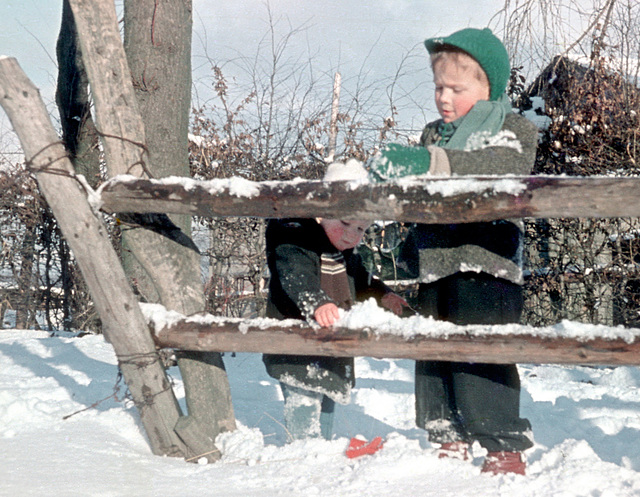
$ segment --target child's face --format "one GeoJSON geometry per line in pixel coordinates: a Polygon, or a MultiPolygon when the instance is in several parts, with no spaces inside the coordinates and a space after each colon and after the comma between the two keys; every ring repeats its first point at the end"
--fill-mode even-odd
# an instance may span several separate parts
{"type": "Polygon", "coordinates": [[[355,247],[361,240],[366,230],[370,226],[370,222],[364,221],[325,219],[321,219],[320,223],[333,246],[340,251],[343,251],[355,247]]]}
{"type": "Polygon", "coordinates": [[[452,122],[466,115],[479,100],[489,100],[490,88],[488,82],[478,79],[479,64],[467,56],[469,64],[460,64],[450,60],[440,61],[433,67],[435,87],[435,100],[438,111],[445,123],[452,122]]]}

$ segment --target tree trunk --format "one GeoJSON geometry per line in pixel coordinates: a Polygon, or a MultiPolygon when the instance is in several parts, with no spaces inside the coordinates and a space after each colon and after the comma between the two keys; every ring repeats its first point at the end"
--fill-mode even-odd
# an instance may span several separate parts
{"type": "MultiPolygon", "coordinates": [[[[56,91],[56,101],[59,113],[63,139],[76,173],[84,176],[92,187],[96,188],[100,181],[100,160],[99,139],[91,113],[91,104],[89,96],[89,84],[78,44],[76,26],[68,0],[63,0],[62,19],[56,47],[58,66],[58,75],[56,91]]],[[[72,312],[73,262],[70,256],[66,240],[61,237],[58,245],[62,282],[63,298],[63,324],[68,328],[80,326],[72,312]]],[[[51,289],[47,287],[47,316],[49,320],[49,304],[51,289]]],[[[49,222],[45,229],[53,229],[55,222],[49,222]]],[[[47,249],[49,255],[54,248],[51,243],[47,249]]],[[[54,233],[49,233],[49,241],[54,239],[54,233]]]]}
{"type": "Polygon", "coordinates": [[[191,0],[124,0],[124,46],[140,113],[144,123],[149,157],[155,177],[178,176],[189,177],[188,146],[188,136],[191,96],[191,57],[192,13],[191,0]]]}
{"type": "Polygon", "coordinates": [[[58,75],[56,93],[56,101],[60,115],[64,142],[69,153],[76,173],[84,175],[93,188],[99,183],[100,175],[99,167],[100,163],[99,138],[91,114],[91,105],[89,97],[88,80],[78,45],[76,26],[68,0],[63,0],[63,6],[61,27],[57,42],[56,49],[58,65],[58,75]]]}
{"type": "Polygon", "coordinates": [[[19,329],[29,329],[32,322],[34,322],[37,308],[34,304],[33,294],[36,290],[37,286],[37,279],[34,275],[34,269],[36,254],[36,224],[31,224],[26,227],[20,252],[21,254],[21,260],[19,277],[17,282],[20,296],[20,302],[16,309],[16,321],[15,326],[19,329]]]}
{"type": "MultiPolygon", "coordinates": [[[[188,122],[190,106],[191,72],[190,58],[192,21],[190,0],[177,2],[169,0],[125,0],[124,5],[124,45],[140,115],[144,124],[150,168],[147,172],[157,178],[173,175],[188,178],[188,122]]],[[[123,234],[123,259],[126,272],[135,283],[138,290],[148,302],[157,302],[167,298],[144,268],[144,261],[139,260],[133,237],[154,239],[153,235],[146,233],[135,233],[125,230],[123,234]]],[[[189,236],[191,219],[187,216],[175,216],[171,219],[189,236]]],[[[186,251],[178,257],[194,260],[198,255],[186,251]]],[[[172,246],[160,241],[164,249],[177,250],[172,246]]],[[[197,299],[192,295],[195,309],[190,312],[198,312],[197,299]]]]}
{"type": "MultiPolygon", "coordinates": [[[[124,45],[139,109],[144,125],[151,173],[154,177],[189,176],[188,135],[191,98],[191,57],[192,11],[191,0],[124,0],[124,45]]],[[[205,311],[205,299],[198,252],[147,230],[123,231],[123,242],[133,250],[124,252],[133,256],[125,262],[125,269],[136,277],[139,288],[151,294],[150,287],[155,288],[160,301],[168,308],[187,315],[205,311]],[[164,278],[160,280],[157,275],[142,270],[149,245],[160,247],[162,255],[154,265],[162,264],[164,278]]],[[[235,430],[235,417],[233,412],[228,381],[221,356],[217,353],[186,352],[178,356],[178,362],[184,382],[188,413],[176,427],[177,432],[191,445],[202,440],[202,432],[214,439],[220,431],[235,430]]],[[[189,237],[191,230],[191,217],[187,216],[175,216],[172,220],[189,237]]],[[[218,458],[219,454],[213,451],[210,459],[218,458]]]]}
{"type": "MultiPolygon", "coordinates": [[[[132,82],[131,72],[128,65],[118,29],[114,5],[111,0],[70,0],[95,104],[96,122],[102,138],[109,175],[127,174],[145,177],[155,176],[155,167],[151,161],[144,128],[132,82]]],[[[199,254],[192,249],[143,228],[135,228],[122,231],[128,247],[147,274],[160,302],[167,308],[190,314],[204,309],[204,298],[199,269],[199,254]]],[[[222,429],[236,426],[231,405],[228,382],[221,360],[212,360],[201,364],[208,374],[191,374],[188,365],[183,368],[185,382],[192,384],[191,377],[197,378],[188,391],[202,391],[201,399],[206,399],[213,404],[207,409],[191,411],[197,422],[181,423],[175,427],[187,446],[193,447],[195,454],[205,454],[210,462],[220,457],[213,442],[222,429]],[[228,393],[212,399],[215,391],[228,393]],[[222,418],[215,418],[222,412],[226,415],[222,418]]],[[[190,27],[190,2],[145,1],[146,16],[138,19],[137,29],[146,33],[151,43],[155,43],[162,17],[181,14],[162,10],[170,4],[182,3],[184,10],[178,22],[187,22],[190,27]]],[[[168,50],[177,50],[179,46],[173,46],[166,40],[168,50]]],[[[149,65],[156,54],[148,53],[149,65]]],[[[162,73],[157,73],[156,81],[161,82],[162,73]]],[[[164,72],[170,72],[171,68],[165,65],[164,72]]]]}

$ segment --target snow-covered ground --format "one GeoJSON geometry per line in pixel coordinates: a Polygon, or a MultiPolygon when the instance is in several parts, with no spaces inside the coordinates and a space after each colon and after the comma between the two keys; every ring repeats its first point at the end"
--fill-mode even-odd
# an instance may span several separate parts
{"type": "MultiPolygon", "coordinates": [[[[540,365],[521,365],[520,370],[523,383],[522,412],[533,424],[536,444],[528,453],[528,476],[489,476],[480,473],[483,450],[474,445],[472,462],[439,459],[422,431],[415,428],[413,417],[413,361],[357,358],[358,381],[350,405],[337,407],[334,439],[288,442],[282,423],[282,398],[275,382],[267,376],[258,354],[225,354],[239,430],[218,437],[223,459],[211,465],[187,463],[181,459],[152,456],[135,407],[124,398],[124,386],[118,382],[115,354],[101,336],[0,329],[0,496],[194,496],[247,497],[292,496],[406,496],[511,496],[616,497],[640,495],[640,369],[633,367],[587,367],[540,365]],[[357,435],[385,438],[385,447],[374,455],[349,460],[344,454],[350,437],[357,435]]],[[[183,391],[178,368],[168,369],[181,402],[183,391]]]]}

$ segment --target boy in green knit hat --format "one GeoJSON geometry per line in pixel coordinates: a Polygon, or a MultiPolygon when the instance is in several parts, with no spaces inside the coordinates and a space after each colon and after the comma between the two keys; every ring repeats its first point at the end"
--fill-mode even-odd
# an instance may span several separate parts
{"type": "MultiPolygon", "coordinates": [[[[505,91],[510,75],[509,57],[503,43],[488,29],[466,28],[446,37],[429,39],[424,42],[430,55],[435,85],[435,102],[441,119],[427,125],[421,135],[419,148],[391,144],[369,163],[370,177],[375,181],[385,181],[408,176],[424,176],[529,174],[534,163],[537,143],[537,128],[525,118],[513,112],[505,91]]],[[[523,303],[522,247],[523,229],[521,222],[501,221],[443,225],[416,224],[411,230],[400,258],[400,264],[419,279],[418,306],[422,314],[461,325],[476,324],[502,324],[519,322],[523,303]]],[[[416,361],[416,423],[429,432],[430,441],[439,444],[440,456],[467,458],[470,445],[476,440],[487,452],[482,472],[525,474],[526,461],[522,452],[533,445],[529,421],[520,417],[520,382],[516,365],[464,363],[436,361],[416,361]]]]}

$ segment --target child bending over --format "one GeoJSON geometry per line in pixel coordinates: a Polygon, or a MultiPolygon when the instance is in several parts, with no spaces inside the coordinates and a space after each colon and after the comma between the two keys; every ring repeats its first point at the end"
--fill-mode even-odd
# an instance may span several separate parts
{"type": "MultiPolygon", "coordinates": [[[[397,314],[401,314],[406,302],[382,282],[368,273],[355,249],[371,222],[359,220],[313,219],[280,219],[269,221],[266,232],[267,263],[271,274],[266,316],[280,319],[293,318],[314,321],[322,327],[331,327],[339,318],[339,309],[349,309],[355,301],[375,297],[379,303],[397,314]]],[[[265,354],[263,358],[268,374],[279,381],[284,397],[284,414],[285,426],[292,440],[316,436],[331,439],[335,402],[348,403],[351,389],[355,383],[354,358],[265,354]]],[[[367,172],[360,166],[350,161],[347,165],[337,163],[330,165],[324,180],[367,178],[367,172]]]]}

